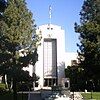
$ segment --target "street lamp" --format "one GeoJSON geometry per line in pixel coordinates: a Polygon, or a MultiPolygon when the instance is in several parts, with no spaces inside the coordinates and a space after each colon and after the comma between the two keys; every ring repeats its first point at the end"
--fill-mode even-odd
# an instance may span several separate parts
{"type": "Polygon", "coordinates": [[[90,84],[91,88],[90,86],[91,90],[91,99],[93,99],[92,95],[93,89],[93,82],[94,81],[90,80],[90,84]]]}

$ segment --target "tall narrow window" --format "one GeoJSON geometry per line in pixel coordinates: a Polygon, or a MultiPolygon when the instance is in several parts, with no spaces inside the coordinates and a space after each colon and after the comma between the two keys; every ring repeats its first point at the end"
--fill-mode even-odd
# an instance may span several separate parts
{"type": "MultiPolygon", "coordinates": [[[[44,77],[45,79],[48,78],[52,78],[50,79],[57,78],[57,43],[56,39],[44,39],[44,47],[43,49],[44,53],[43,51],[44,62],[43,60],[44,64],[44,77]]],[[[51,81],[50,84],[51,86],[51,81]]]]}

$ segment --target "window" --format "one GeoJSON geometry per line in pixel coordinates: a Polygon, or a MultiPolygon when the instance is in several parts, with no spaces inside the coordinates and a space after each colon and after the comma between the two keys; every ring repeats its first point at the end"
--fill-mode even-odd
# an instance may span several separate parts
{"type": "Polygon", "coordinates": [[[57,69],[57,50],[56,39],[44,39],[44,50],[42,51],[44,51],[43,55],[44,59],[44,77],[51,76],[52,77],[56,77],[57,73],[56,75],[57,69]]]}
{"type": "Polygon", "coordinates": [[[57,43],[56,39],[50,39],[52,38],[48,39],[44,39],[43,53],[43,57],[44,69],[44,86],[51,86],[55,84],[56,84],[57,80],[56,82],[57,78],[57,45],[56,41],[57,43]]]}

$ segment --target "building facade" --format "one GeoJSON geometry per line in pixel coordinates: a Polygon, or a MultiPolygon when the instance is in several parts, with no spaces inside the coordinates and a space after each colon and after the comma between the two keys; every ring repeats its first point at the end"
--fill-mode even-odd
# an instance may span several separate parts
{"type": "Polygon", "coordinates": [[[65,51],[65,33],[63,29],[59,26],[51,24],[45,24],[47,25],[38,26],[40,27],[36,30],[37,34],[40,33],[41,33],[42,37],[41,41],[41,45],[38,48],[38,60],[35,66],[35,72],[38,77],[39,75],[38,88],[50,87],[56,85],[60,85],[62,84],[62,80],[65,76],[64,77],[65,63],[64,61],[65,57],[64,59],[65,51]]]}
{"type": "Polygon", "coordinates": [[[65,64],[67,69],[67,66],[71,66],[76,63],[78,63],[78,58],[77,60],[78,56],[78,53],[76,52],[66,52],[65,55],[65,64]]]}

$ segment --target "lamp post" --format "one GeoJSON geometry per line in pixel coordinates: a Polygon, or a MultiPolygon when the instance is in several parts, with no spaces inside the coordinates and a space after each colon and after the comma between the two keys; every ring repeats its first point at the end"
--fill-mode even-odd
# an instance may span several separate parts
{"type": "Polygon", "coordinates": [[[92,95],[93,89],[93,82],[94,81],[90,80],[90,84],[91,88],[90,86],[91,90],[91,99],[93,99],[92,95]]]}
{"type": "Polygon", "coordinates": [[[73,91],[73,100],[74,100],[74,89],[73,91]]]}
{"type": "Polygon", "coordinates": [[[74,100],[74,73],[72,68],[72,78],[73,84],[72,82],[73,94],[73,100],[74,100]]]}

